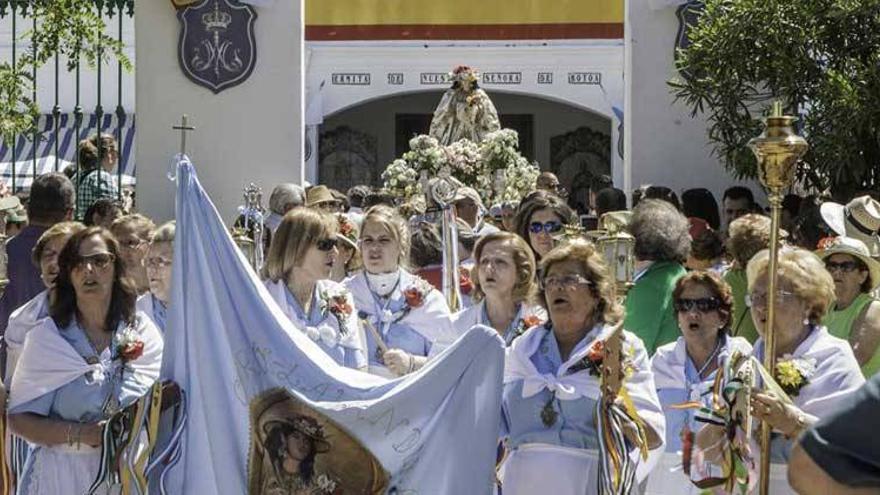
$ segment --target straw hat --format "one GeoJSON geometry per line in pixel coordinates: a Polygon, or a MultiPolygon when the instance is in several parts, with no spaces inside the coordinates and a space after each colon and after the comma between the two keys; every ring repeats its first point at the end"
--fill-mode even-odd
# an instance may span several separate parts
{"type": "Polygon", "coordinates": [[[831,229],[839,235],[861,240],[866,246],[871,256],[880,258],[880,237],[878,233],[880,229],[880,203],[866,195],[855,198],[845,205],[832,202],[823,203],[820,208],[821,216],[831,229]]]}
{"type": "Polygon", "coordinates": [[[338,201],[332,194],[329,188],[323,185],[319,185],[311,188],[307,191],[306,198],[306,206],[311,207],[319,205],[319,204],[328,202],[337,203],[338,201]]]}
{"type": "Polygon", "coordinates": [[[286,426],[299,432],[313,441],[316,454],[326,453],[330,451],[332,445],[326,439],[324,429],[314,417],[302,415],[291,417],[280,417],[272,418],[264,422],[262,426],[264,436],[268,437],[274,428],[286,426]]]}
{"type": "Polygon", "coordinates": [[[351,248],[358,251],[358,244],[359,230],[357,224],[350,219],[347,215],[341,213],[337,215],[338,226],[337,239],[346,244],[351,248]]]}
{"type": "Polygon", "coordinates": [[[869,274],[870,286],[873,290],[880,282],[880,263],[872,258],[864,242],[855,238],[841,236],[833,239],[824,245],[823,249],[817,251],[818,256],[823,260],[835,254],[845,254],[853,257],[861,261],[867,267],[869,274]]]}

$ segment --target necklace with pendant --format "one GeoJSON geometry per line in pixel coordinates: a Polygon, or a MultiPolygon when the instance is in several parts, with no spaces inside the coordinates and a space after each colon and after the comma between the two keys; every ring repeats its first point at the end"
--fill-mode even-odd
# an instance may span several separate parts
{"type": "Polygon", "coordinates": [[[558,417],[558,412],[554,409],[555,395],[554,391],[542,409],[540,416],[543,423],[545,427],[549,428],[553,426],[556,422],[558,417]]]}

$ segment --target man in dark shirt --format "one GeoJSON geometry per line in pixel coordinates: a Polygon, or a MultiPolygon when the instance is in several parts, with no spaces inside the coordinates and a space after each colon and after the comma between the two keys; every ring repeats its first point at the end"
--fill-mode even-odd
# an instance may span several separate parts
{"type": "MultiPolygon", "coordinates": [[[[75,200],[75,190],[71,180],[61,173],[49,173],[37,177],[33,182],[27,207],[28,225],[14,237],[6,242],[6,249],[8,260],[8,276],[9,282],[0,300],[0,334],[5,334],[9,317],[13,311],[34,297],[45,289],[38,269],[32,261],[32,250],[39,238],[46,229],[57,223],[73,219],[75,200]]],[[[0,358],[0,370],[5,369],[5,343],[0,358]]]]}
{"type": "Polygon", "coordinates": [[[847,404],[836,414],[821,421],[805,432],[793,450],[789,463],[788,475],[791,486],[801,495],[851,495],[874,494],[880,492],[880,431],[876,426],[876,420],[880,412],[880,373],[872,378],[848,400],[847,404]]]}

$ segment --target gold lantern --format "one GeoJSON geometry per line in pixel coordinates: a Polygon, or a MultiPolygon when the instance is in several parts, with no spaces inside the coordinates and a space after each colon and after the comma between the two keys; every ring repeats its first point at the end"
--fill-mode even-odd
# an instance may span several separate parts
{"type": "MultiPolygon", "coordinates": [[[[767,192],[771,210],[771,229],[767,310],[767,320],[763,331],[764,347],[764,366],[771,376],[775,376],[775,341],[774,330],[778,281],[777,268],[780,243],[780,218],[784,192],[794,181],[797,162],[807,151],[808,145],[805,139],[797,135],[793,127],[796,117],[783,115],[781,102],[774,102],[770,116],[764,120],[765,128],[763,134],[749,141],[749,146],[757,158],[758,164],[759,178],[767,192]]],[[[770,447],[771,426],[764,421],[761,431],[760,495],[769,495],[770,447]]]]}
{"type": "Polygon", "coordinates": [[[600,220],[600,226],[603,233],[595,241],[596,246],[602,253],[612,278],[615,282],[618,297],[623,298],[634,283],[635,259],[634,253],[635,243],[635,238],[625,230],[629,221],[630,213],[625,211],[619,212],[610,212],[602,216],[600,220]]]}

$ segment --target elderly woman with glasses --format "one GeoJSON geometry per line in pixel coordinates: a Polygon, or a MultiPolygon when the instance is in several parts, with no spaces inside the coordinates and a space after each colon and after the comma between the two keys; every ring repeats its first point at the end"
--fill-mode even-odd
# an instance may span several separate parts
{"type": "Polygon", "coordinates": [[[880,302],[870,294],[880,283],[880,264],[870,256],[868,248],[862,241],[847,237],[838,237],[826,244],[819,254],[832,277],[835,287],[836,300],[823,321],[830,334],[849,341],[865,377],[869,378],[880,370],[880,302]]]}
{"type": "Polygon", "coordinates": [[[155,229],[155,225],[151,219],[139,214],[132,214],[121,217],[114,221],[110,228],[110,230],[120,244],[120,254],[128,275],[135,283],[138,294],[147,294],[150,286],[144,261],[152,234],[155,229]]]}
{"type": "MultiPolygon", "coordinates": [[[[18,485],[19,493],[52,495],[62,493],[87,493],[100,468],[103,424],[108,418],[145,395],[158,378],[163,346],[161,334],[148,316],[136,310],[136,290],[126,275],[115,238],[101,227],[90,227],[72,235],[58,256],[59,273],[50,298],[50,316],[28,333],[11,385],[8,415],[10,431],[26,439],[33,447],[18,485]]],[[[102,485],[96,493],[118,493],[119,486],[102,485]]]]}
{"type": "Polygon", "coordinates": [[[365,214],[360,234],[360,245],[364,271],[345,281],[346,287],[352,292],[366,336],[370,372],[381,376],[392,377],[402,376],[417,370],[425,364],[428,358],[453,342],[455,337],[449,309],[441,293],[424,280],[414,275],[405,268],[409,257],[410,240],[407,222],[392,208],[382,205],[371,207],[365,214]]]}
{"type": "MultiPolygon", "coordinates": [[[[507,353],[502,402],[502,436],[510,453],[501,467],[500,478],[504,495],[544,493],[558,495],[597,493],[600,459],[600,433],[597,429],[596,407],[601,393],[599,377],[602,371],[596,351],[622,317],[622,309],[615,299],[614,286],[601,256],[590,243],[578,240],[560,246],[547,253],[540,263],[541,283],[540,303],[548,310],[550,321],[530,329],[514,341],[507,353]]],[[[623,331],[623,348],[630,372],[623,382],[635,411],[644,425],[650,450],[662,447],[664,432],[663,414],[657,396],[647,354],[641,341],[632,333],[623,331]]]]}
{"type": "Polygon", "coordinates": [[[712,388],[718,371],[735,351],[747,357],[753,350],[746,339],[729,336],[733,310],[733,297],[729,286],[714,272],[696,271],[689,273],[677,281],[673,294],[673,305],[681,335],[676,341],[659,347],[651,361],[657,391],[666,421],[666,455],[663,462],[653,471],[649,483],[649,493],[697,494],[701,491],[680,471],[673,468],[683,463],[678,454],[685,445],[692,444],[694,435],[702,425],[695,420],[696,410],[675,407],[685,403],[699,403],[712,408],[712,388]]]}
{"type": "Polygon", "coordinates": [[[544,323],[547,319],[546,311],[542,308],[529,303],[529,299],[535,291],[535,262],[531,250],[526,242],[515,234],[507,232],[498,232],[487,235],[478,241],[474,250],[475,263],[472,294],[477,304],[454,315],[457,334],[463,334],[472,327],[479,324],[489,326],[495,329],[508,346],[518,337],[531,327],[544,323]]]}
{"type": "MultiPolygon", "coordinates": [[[[793,440],[806,428],[821,419],[830,416],[846,405],[846,399],[865,382],[849,344],[844,340],[831,336],[821,322],[834,298],[834,282],[818,257],[811,252],[798,248],[784,248],[779,253],[777,290],[775,302],[773,330],[766,328],[768,313],[768,280],[769,250],[760,251],[747,265],[748,297],[752,317],[760,337],[755,343],[753,355],[762,362],[764,355],[764,336],[769,330],[774,332],[776,365],[775,380],[787,397],[781,397],[764,387],[752,394],[751,411],[757,420],[768,422],[772,428],[771,459],[773,463],[787,463],[793,440]]],[[[772,466],[771,493],[793,493],[786,480],[784,466],[772,466]]],[[[705,426],[698,435],[697,443],[701,446],[714,446],[725,433],[721,427],[705,426]]],[[[706,459],[717,463],[717,452],[710,449],[706,459]]]]}
{"type": "Polygon", "coordinates": [[[49,316],[49,292],[54,286],[59,273],[58,256],[71,236],[85,228],[82,224],[75,222],[62,222],[54,225],[48,229],[41,235],[33,249],[32,255],[33,263],[40,269],[40,277],[46,289],[12,313],[5,333],[3,337],[6,343],[8,355],[6,365],[5,383],[8,385],[11,381],[15,366],[24,344],[25,338],[28,332],[39,325],[42,320],[49,316]]]}
{"type": "Polygon", "coordinates": [[[351,295],[341,284],[328,280],[338,254],[337,243],[338,222],[335,216],[317,209],[298,207],[287,213],[275,233],[263,269],[265,285],[286,316],[338,364],[349,368],[366,369],[367,364],[364,337],[357,320],[357,312],[351,295]]]}
{"type": "Polygon", "coordinates": [[[540,190],[532,193],[523,200],[518,209],[515,219],[515,232],[528,242],[536,259],[539,260],[555,246],[555,237],[562,234],[563,226],[576,223],[576,216],[573,210],[559,197],[555,194],[544,190],[540,190]]]}
{"type": "Polygon", "coordinates": [[[152,234],[150,243],[144,260],[150,291],[139,297],[137,304],[139,310],[150,316],[163,333],[166,331],[167,309],[170,299],[173,253],[173,245],[175,234],[175,222],[171,221],[162,225],[152,234]]]}

